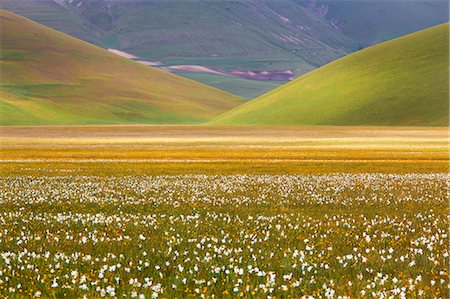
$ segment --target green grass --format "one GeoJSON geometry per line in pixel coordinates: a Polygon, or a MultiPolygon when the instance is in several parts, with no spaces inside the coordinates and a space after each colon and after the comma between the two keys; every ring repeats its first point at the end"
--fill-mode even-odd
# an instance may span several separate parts
{"type": "Polygon", "coordinates": [[[447,23],[359,51],[307,74],[254,100],[223,114],[211,122],[218,124],[316,125],[411,125],[446,126],[448,122],[448,79],[448,25],[447,23]]]}
{"type": "Polygon", "coordinates": [[[2,77],[0,88],[0,124],[46,124],[143,123],[184,123],[203,122],[242,103],[240,98],[215,88],[131,61],[79,40],[8,12],[1,10],[2,42],[0,50],[2,77]]]}

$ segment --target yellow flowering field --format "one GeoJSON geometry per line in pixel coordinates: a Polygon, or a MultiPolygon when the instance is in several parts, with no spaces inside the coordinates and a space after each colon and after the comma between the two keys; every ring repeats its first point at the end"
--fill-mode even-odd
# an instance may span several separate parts
{"type": "Polygon", "coordinates": [[[269,298],[449,298],[448,166],[447,130],[420,128],[394,129],[382,128],[267,128],[263,130],[246,128],[163,127],[122,127],[46,128],[1,128],[0,267],[0,297],[11,298],[269,298]]]}

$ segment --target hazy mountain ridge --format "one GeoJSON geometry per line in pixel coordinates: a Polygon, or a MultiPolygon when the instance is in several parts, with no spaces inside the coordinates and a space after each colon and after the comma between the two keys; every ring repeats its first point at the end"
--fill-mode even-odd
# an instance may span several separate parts
{"type": "Polygon", "coordinates": [[[311,12],[321,16],[328,20],[332,26],[363,46],[368,46],[395,38],[440,24],[449,20],[449,5],[448,1],[442,0],[338,0],[294,0],[311,12]]]}

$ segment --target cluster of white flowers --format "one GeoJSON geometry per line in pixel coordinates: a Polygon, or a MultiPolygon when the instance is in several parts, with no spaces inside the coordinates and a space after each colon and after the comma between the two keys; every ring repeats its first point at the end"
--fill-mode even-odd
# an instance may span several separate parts
{"type": "Polygon", "coordinates": [[[449,294],[449,251],[447,189],[450,176],[446,174],[414,174],[394,175],[372,174],[337,174],[333,175],[249,175],[209,176],[205,175],[101,177],[92,176],[32,177],[1,177],[2,192],[0,196],[0,297],[128,297],[135,298],[186,297],[250,297],[341,298],[367,297],[384,298],[446,298],[449,294]]]}

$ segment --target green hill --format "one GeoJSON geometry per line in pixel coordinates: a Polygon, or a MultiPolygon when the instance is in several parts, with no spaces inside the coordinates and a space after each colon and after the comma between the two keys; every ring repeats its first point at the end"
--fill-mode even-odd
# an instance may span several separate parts
{"type": "Polygon", "coordinates": [[[1,42],[0,55],[1,82],[0,87],[0,124],[77,124],[100,123],[170,123],[203,122],[242,103],[240,98],[212,87],[134,62],[9,12],[0,11],[1,42]]]}
{"type": "Polygon", "coordinates": [[[221,115],[211,122],[218,124],[256,124],[289,125],[411,125],[446,126],[449,121],[449,81],[448,66],[449,25],[447,23],[368,48],[347,56],[309,73],[289,83],[221,115]]]}
{"type": "MultiPolygon", "coordinates": [[[[113,48],[138,56],[141,60],[161,62],[163,66],[186,65],[198,65],[225,71],[293,71],[297,77],[362,48],[448,21],[448,0],[416,0],[412,1],[396,0],[383,1],[365,0],[223,0],[170,1],[162,0],[149,1],[109,0],[0,0],[0,8],[19,14],[57,30],[105,48],[113,48]]],[[[236,77],[183,72],[177,74],[205,83],[247,98],[261,95],[273,87],[288,81],[272,83],[265,81],[254,82],[236,77]]]]}

